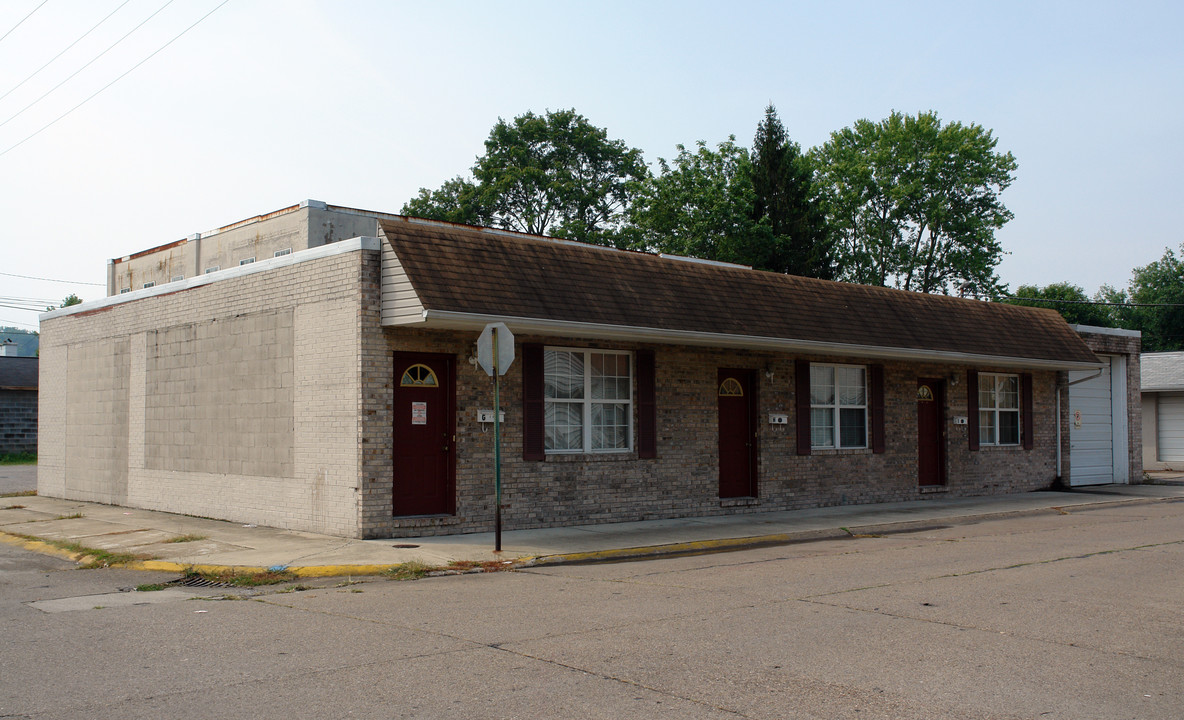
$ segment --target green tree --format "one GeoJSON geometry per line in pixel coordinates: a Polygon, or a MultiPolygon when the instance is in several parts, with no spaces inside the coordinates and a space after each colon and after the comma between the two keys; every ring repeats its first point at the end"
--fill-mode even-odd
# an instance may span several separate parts
{"type": "Polygon", "coordinates": [[[49,306],[45,309],[48,312],[56,309],[68,307],[74,305],[80,304],[84,301],[79,298],[76,294],[72,293],[67,296],[57,308],[53,306],[49,306]]]}
{"type": "MultiPolygon", "coordinates": [[[[1184,261],[1169,248],[1165,248],[1165,253],[1161,259],[1133,270],[1129,293],[1129,301],[1136,306],[1129,309],[1127,313],[1136,328],[1143,332],[1142,344],[1145,351],[1168,351],[1184,349],[1184,261]]],[[[1184,256],[1184,242],[1179,250],[1184,256]]]]}
{"type": "Polygon", "coordinates": [[[1050,308],[1058,311],[1068,323],[1106,327],[1112,326],[1114,321],[1107,306],[1093,304],[1082,288],[1068,282],[1058,282],[1042,287],[1031,285],[1021,285],[1006,302],[1017,305],[1050,308]]]}
{"type": "Polygon", "coordinates": [[[404,206],[403,213],[460,222],[479,223],[534,234],[548,234],[591,243],[625,245],[622,232],[625,215],[640,183],[650,176],[640,150],[628,148],[623,141],[609,139],[605,130],[594,126],[574,110],[561,110],[538,115],[530,111],[507,122],[499,118],[485,143],[486,152],[472,166],[473,181],[457,177],[435,191],[421,189],[418,196],[404,206]]]}
{"type": "Polygon", "coordinates": [[[479,225],[488,223],[488,215],[481,203],[476,187],[471,181],[459,176],[446,182],[436,191],[421,187],[417,196],[403,205],[401,213],[405,215],[465,224],[479,225]]]}
{"type": "Polygon", "coordinates": [[[996,153],[997,140],[980,125],[943,124],[934,112],[925,112],[914,117],[895,112],[879,123],[861,119],[851,127],[833,133],[830,140],[812,153],[831,225],[836,232],[840,279],[866,284],[887,285],[923,292],[943,292],[972,287],[979,294],[998,295],[1003,289],[995,270],[1004,253],[994,233],[1013,217],[998,197],[1012,182],[1016,163],[1011,153],[996,153]]]}
{"type": "Polygon", "coordinates": [[[791,274],[830,279],[834,277],[831,239],[824,212],[813,196],[813,169],[809,157],[802,155],[799,144],[790,141],[773,105],[769,104],[755,134],[750,164],[753,190],[753,217],[756,224],[764,223],[771,235],[764,256],[758,264],[763,268],[791,274]]]}
{"type": "Polygon", "coordinates": [[[694,152],[681,145],[677,146],[679,153],[671,163],[659,157],[660,174],[641,185],[639,195],[630,212],[634,246],[641,249],[726,262],[755,265],[752,261],[757,249],[769,239],[769,232],[753,219],[754,196],[750,161],[746,149],[736,144],[734,135],[713,150],[700,140],[694,152]]]}

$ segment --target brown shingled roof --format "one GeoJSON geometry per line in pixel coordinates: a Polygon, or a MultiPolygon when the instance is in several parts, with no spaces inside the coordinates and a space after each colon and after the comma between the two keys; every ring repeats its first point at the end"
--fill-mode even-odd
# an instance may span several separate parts
{"type": "Polygon", "coordinates": [[[383,220],[380,224],[425,309],[457,313],[812,342],[889,349],[901,349],[1074,363],[1099,362],[1056,311],[836,282],[668,258],[464,226],[404,220],[383,220]]]}

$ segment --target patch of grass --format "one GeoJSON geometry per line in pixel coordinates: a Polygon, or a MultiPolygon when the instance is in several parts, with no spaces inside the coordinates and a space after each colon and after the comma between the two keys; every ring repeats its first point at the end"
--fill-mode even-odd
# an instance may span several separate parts
{"type": "Polygon", "coordinates": [[[396,566],[386,571],[386,576],[390,579],[401,581],[422,579],[433,569],[421,561],[416,560],[412,560],[396,566]]]}
{"type": "Polygon", "coordinates": [[[208,536],[193,534],[187,534],[174,537],[164,541],[166,543],[180,543],[193,542],[207,539],[208,536]]]}
{"type": "Polygon", "coordinates": [[[128,553],[120,553],[86,546],[75,542],[40,538],[33,536],[17,534],[17,536],[29,540],[39,541],[80,556],[79,561],[87,561],[80,566],[84,569],[95,569],[129,564],[151,558],[147,556],[128,553]]]}
{"type": "Polygon", "coordinates": [[[237,587],[252,587],[281,584],[295,580],[297,576],[293,572],[285,570],[280,571],[270,570],[254,572],[229,571],[217,573],[204,573],[191,570],[185,573],[186,577],[199,577],[214,582],[223,583],[237,587]]]}
{"type": "Polygon", "coordinates": [[[20,491],[8,493],[0,494],[0,498],[25,497],[32,497],[37,495],[37,490],[29,490],[27,491],[20,491]]]}
{"type": "Polygon", "coordinates": [[[143,584],[136,586],[135,590],[138,592],[151,592],[165,590],[169,585],[158,583],[152,584],[143,584]]]}
{"type": "Polygon", "coordinates": [[[84,517],[84,513],[75,513],[68,515],[59,515],[52,519],[56,520],[79,519],[84,517]]]}
{"type": "Polygon", "coordinates": [[[499,560],[476,561],[466,560],[451,560],[446,568],[449,570],[463,571],[479,570],[483,572],[497,572],[511,569],[512,562],[499,560]]]}
{"type": "Polygon", "coordinates": [[[37,460],[36,453],[0,453],[0,465],[25,465],[36,464],[37,460]]]}

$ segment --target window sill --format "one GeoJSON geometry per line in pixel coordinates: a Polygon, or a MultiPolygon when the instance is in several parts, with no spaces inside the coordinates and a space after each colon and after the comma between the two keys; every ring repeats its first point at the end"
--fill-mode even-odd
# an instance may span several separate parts
{"type": "Polygon", "coordinates": [[[918,490],[920,494],[936,494],[949,492],[949,489],[947,485],[929,485],[925,486],[919,486],[918,490]]]}
{"type": "Polygon", "coordinates": [[[811,448],[811,455],[853,455],[872,454],[872,450],[869,448],[811,448]]]}
{"type": "Polygon", "coordinates": [[[545,455],[544,462],[550,463],[597,462],[609,462],[630,461],[639,459],[636,451],[620,453],[558,453],[545,455]]]}

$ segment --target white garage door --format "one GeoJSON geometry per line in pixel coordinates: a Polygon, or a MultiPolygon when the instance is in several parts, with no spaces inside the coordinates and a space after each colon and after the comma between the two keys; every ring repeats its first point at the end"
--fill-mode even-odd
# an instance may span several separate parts
{"type": "Polygon", "coordinates": [[[1075,486],[1126,482],[1126,467],[1125,376],[1125,358],[1099,355],[1106,365],[1100,375],[1091,378],[1097,371],[1075,371],[1070,373],[1070,384],[1070,485],[1075,486]]]}
{"type": "Polygon", "coordinates": [[[1169,461],[1178,462],[1184,461],[1184,395],[1176,395],[1160,394],[1158,401],[1158,436],[1159,460],[1165,462],[1169,461]]]}

